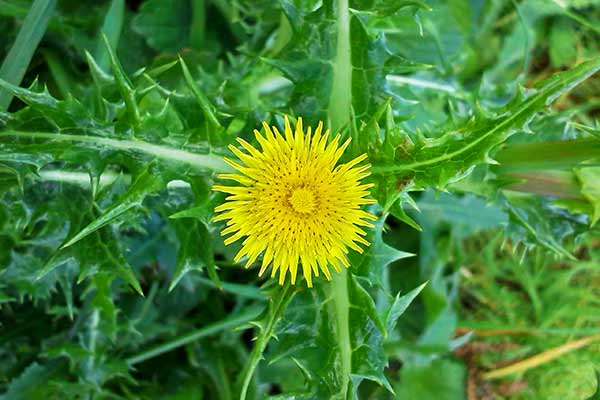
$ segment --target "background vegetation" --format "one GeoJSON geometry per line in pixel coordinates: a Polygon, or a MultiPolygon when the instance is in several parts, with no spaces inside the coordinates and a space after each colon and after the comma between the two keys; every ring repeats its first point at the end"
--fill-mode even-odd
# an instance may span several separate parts
{"type": "Polygon", "coordinates": [[[142,1],[0,0],[0,267],[0,399],[234,399],[246,390],[251,399],[598,399],[595,368],[600,368],[600,235],[600,128],[596,121],[600,107],[600,3],[596,0],[450,0],[446,1],[354,0],[148,0],[142,1]],[[366,255],[351,254],[352,268],[330,282],[319,280],[314,289],[282,288],[231,262],[236,248],[225,248],[211,213],[224,197],[209,190],[234,138],[249,136],[262,120],[281,125],[284,113],[315,125],[319,119],[354,139],[347,157],[368,151],[373,167],[378,220],[366,255]]]}

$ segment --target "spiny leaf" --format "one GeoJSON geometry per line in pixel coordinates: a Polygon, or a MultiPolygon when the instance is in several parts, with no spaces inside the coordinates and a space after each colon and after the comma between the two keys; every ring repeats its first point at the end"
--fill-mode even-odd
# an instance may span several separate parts
{"type": "Polygon", "coordinates": [[[375,303],[370,294],[364,289],[352,274],[349,279],[349,294],[352,301],[350,307],[355,308],[367,314],[383,335],[385,337],[387,336],[387,332],[385,324],[381,319],[377,311],[375,303]]]}
{"type": "Polygon", "coordinates": [[[48,393],[47,387],[43,384],[48,381],[58,368],[57,364],[46,366],[33,362],[25,370],[20,376],[12,381],[8,388],[8,390],[5,394],[0,396],[0,400],[27,400],[31,399],[44,398],[48,393]]]}
{"type": "Polygon", "coordinates": [[[186,274],[191,271],[201,271],[207,267],[210,276],[218,287],[221,288],[221,283],[216,273],[212,246],[209,233],[204,223],[195,221],[192,222],[186,221],[175,223],[178,231],[179,247],[176,270],[169,286],[169,291],[172,291],[175,287],[186,274]]]}
{"type": "Polygon", "coordinates": [[[188,86],[192,92],[205,117],[208,122],[208,127],[209,129],[222,131],[223,129],[220,123],[216,117],[214,113],[213,108],[205,94],[203,93],[194,80],[184,60],[179,56],[179,62],[181,66],[183,73],[185,79],[188,86]]]}
{"type": "MultiPolygon", "coordinates": [[[[504,206],[509,215],[510,221],[514,223],[514,227],[509,225],[510,230],[519,227],[525,230],[527,237],[532,241],[563,257],[574,259],[574,257],[555,237],[560,233],[563,237],[572,233],[571,229],[567,227],[561,231],[554,229],[550,229],[552,219],[545,217],[541,211],[541,200],[525,195],[519,195],[515,193],[505,193],[509,201],[504,203],[504,206]]],[[[567,225],[567,220],[560,221],[563,225],[567,225]]],[[[526,247],[523,252],[527,251],[526,247]]]]}
{"type": "Polygon", "coordinates": [[[156,169],[156,165],[151,165],[136,178],[132,185],[119,201],[112,206],[100,216],[66,242],[61,248],[65,248],[74,244],[88,235],[112,222],[120,216],[133,209],[141,206],[146,196],[154,192],[163,188],[164,184],[160,178],[160,174],[156,169]]]}
{"type": "Polygon", "coordinates": [[[122,98],[124,100],[131,125],[136,129],[140,122],[140,114],[135,96],[135,92],[130,82],[114,52],[106,35],[102,32],[102,37],[109,57],[110,65],[122,98]]]}
{"type": "Polygon", "coordinates": [[[373,172],[382,175],[392,175],[398,180],[413,180],[420,186],[431,186],[443,188],[454,178],[468,172],[471,167],[486,160],[491,149],[504,141],[518,129],[529,122],[534,115],[548,105],[559,96],[565,93],[600,69],[600,57],[580,64],[572,69],[554,75],[541,82],[522,99],[515,98],[496,118],[474,117],[462,126],[435,139],[427,139],[422,143],[405,146],[391,162],[374,165],[373,172]]]}
{"type": "Polygon", "coordinates": [[[405,312],[408,307],[412,302],[424,288],[428,284],[425,282],[419,286],[401,297],[399,292],[395,297],[394,301],[388,311],[387,310],[386,321],[387,331],[390,332],[394,330],[397,323],[399,317],[405,312]]]}
{"type": "Polygon", "coordinates": [[[40,91],[32,90],[37,86],[37,81],[32,83],[31,87],[27,89],[16,86],[0,78],[0,87],[17,97],[45,117],[59,125],[74,127],[80,122],[90,120],[90,114],[78,100],[71,96],[65,100],[61,101],[52,96],[45,87],[40,91]]]}
{"type": "Polygon", "coordinates": [[[360,276],[368,277],[369,282],[376,285],[383,286],[382,277],[383,271],[392,263],[401,259],[414,256],[414,254],[399,250],[385,243],[383,239],[383,231],[386,215],[381,215],[375,223],[375,227],[368,232],[368,239],[371,243],[366,253],[362,255],[352,253],[349,258],[351,263],[356,270],[355,273],[360,276]]]}

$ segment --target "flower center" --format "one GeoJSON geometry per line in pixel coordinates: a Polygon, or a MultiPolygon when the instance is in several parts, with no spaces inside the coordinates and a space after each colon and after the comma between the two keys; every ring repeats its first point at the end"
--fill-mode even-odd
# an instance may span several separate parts
{"type": "Polygon", "coordinates": [[[309,214],[314,210],[316,205],[315,198],[312,191],[306,188],[300,188],[294,189],[292,193],[288,199],[292,207],[296,212],[304,214],[309,214]]]}

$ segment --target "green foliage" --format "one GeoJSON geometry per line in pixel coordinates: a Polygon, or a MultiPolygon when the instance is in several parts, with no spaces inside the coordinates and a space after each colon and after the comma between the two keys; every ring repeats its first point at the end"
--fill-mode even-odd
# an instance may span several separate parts
{"type": "MultiPolygon", "coordinates": [[[[597,125],[599,55],[597,37],[598,3],[593,1],[354,1],[145,0],[137,9],[123,0],[101,1],[91,5],[73,1],[47,3],[0,0],[0,193],[0,399],[203,399],[466,399],[469,386],[507,397],[502,386],[471,380],[501,361],[528,357],[575,336],[596,334],[598,242],[600,145],[597,125]],[[211,220],[224,196],[210,189],[221,173],[232,169],[223,159],[238,136],[253,142],[252,130],[263,120],[282,126],[284,114],[314,126],[320,120],[353,140],[345,159],[367,152],[372,167],[377,220],[366,236],[371,244],[362,255],[350,250],[351,268],[336,275],[331,283],[319,278],[311,290],[299,284],[281,287],[232,261],[240,244],[226,247],[219,233],[224,226],[211,220]],[[529,334],[485,339],[502,350],[465,358],[459,350],[477,344],[479,331],[509,329],[529,334]]],[[[529,383],[514,398],[586,398],[593,394],[593,368],[599,362],[596,344],[512,379],[529,383]]]]}

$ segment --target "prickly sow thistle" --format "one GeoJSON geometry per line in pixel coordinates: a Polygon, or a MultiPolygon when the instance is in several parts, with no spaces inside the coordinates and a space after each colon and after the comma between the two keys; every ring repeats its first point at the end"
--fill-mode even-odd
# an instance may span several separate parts
{"type": "Polygon", "coordinates": [[[272,278],[279,272],[279,284],[283,284],[289,271],[292,285],[296,280],[298,268],[300,264],[308,287],[312,287],[312,275],[319,276],[320,271],[331,281],[330,265],[339,273],[342,267],[350,267],[346,256],[349,248],[362,253],[360,244],[369,246],[369,242],[363,237],[367,233],[360,227],[373,227],[368,221],[376,217],[360,208],[364,205],[375,203],[373,199],[366,198],[373,184],[361,184],[361,180],[369,175],[370,164],[361,164],[368,156],[364,154],[345,164],[336,165],[349,143],[349,139],[339,146],[340,134],[328,143],[329,129],[323,133],[323,123],[319,123],[313,134],[310,127],[304,132],[300,117],[294,131],[286,116],[284,136],[273,125],[272,129],[263,121],[264,135],[254,129],[254,134],[261,148],[257,149],[241,138],[236,139],[247,153],[229,145],[230,149],[243,164],[226,158],[225,161],[240,173],[220,174],[219,178],[238,182],[236,186],[215,185],[212,189],[229,194],[224,203],[216,208],[217,215],[215,221],[227,220],[227,227],[220,233],[224,236],[231,234],[224,242],[228,245],[244,238],[241,250],[236,254],[235,263],[247,256],[246,269],[263,253],[259,277],[272,265],[272,278]]]}

